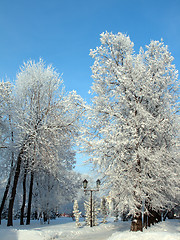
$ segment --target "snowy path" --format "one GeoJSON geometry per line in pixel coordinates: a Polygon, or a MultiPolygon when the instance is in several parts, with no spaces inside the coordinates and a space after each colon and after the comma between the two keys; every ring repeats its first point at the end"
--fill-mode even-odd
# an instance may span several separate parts
{"type": "Polygon", "coordinates": [[[50,225],[46,224],[41,226],[40,223],[31,221],[33,223],[29,226],[19,226],[19,221],[14,223],[14,227],[6,227],[6,221],[0,227],[0,240],[56,240],[104,240],[108,239],[111,235],[119,230],[119,223],[114,224],[112,221],[107,224],[99,224],[98,226],[91,228],[87,226],[84,226],[84,223],[82,223],[83,226],[79,228],[76,228],[75,222],[72,221],[71,218],[62,218],[55,221],[51,221],[50,225]]]}
{"type": "MultiPolygon", "coordinates": [[[[88,227],[90,226],[85,226],[83,225],[82,227],[78,228],[75,227],[75,223],[74,222],[72,223],[68,223],[56,226],[58,227],[58,231],[56,232],[55,230],[55,226],[49,227],[48,233],[46,234],[46,230],[45,228],[44,235],[50,235],[49,234],[51,230],[53,231],[50,237],[44,238],[46,240],[72,240],[107,240],[112,234],[118,232],[116,231],[120,231],[120,224],[118,223],[110,222],[107,224],[98,224],[100,225],[92,228],[88,227]]],[[[129,229],[130,222],[125,224],[123,224],[123,230],[128,229],[129,229]]]]}
{"type": "Polygon", "coordinates": [[[79,227],[81,228],[76,228],[75,223],[70,219],[63,218],[52,221],[51,220],[51,224],[40,225],[40,223],[36,221],[32,222],[31,226],[19,226],[19,221],[15,223],[13,227],[6,227],[6,221],[0,227],[0,240],[180,240],[180,220],[169,220],[155,225],[148,229],[143,232],[129,232],[131,222],[120,222],[114,223],[112,219],[109,219],[109,222],[106,224],[100,224],[97,226],[92,228],[85,226],[79,227]]]}
{"type": "Polygon", "coordinates": [[[40,225],[39,223],[31,221],[33,223],[29,226],[19,226],[19,222],[15,222],[14,227],[6,227],[5,221],[0,228],[0,240],[56,240],[106,240],[114,233],[121,230],[129,230],[129,223],[120,224],[120,223],[109,222],[108,224],[99,224],[98,226],[91,228],[87,226],[84,226],[84,222],[82,227],[76,229],[75,223],[70,219],[63,218],[65,219],[58,219],[55,221],[51,221],[50,225],[44,224],[46,225],[40,225]],[[121,227],[123,229],[120,229],[120,225],[121,227]]]}
{"type": "MultiPolygon", "coordinates": [[[[110,224],[102,224],[96,227],[91,228],[86,226],[83,227],[78,230],[73,231],[67,230],[69,231],[64,231],[61,235],[59,239],[62,240],[66,239],[71,240],[106,240],[114,233],[115,233],[120,230],[119,224],[118,223],[114,224],[112,223],[108,223],[110,224]]],[[[129,224],[125,224],[128,226],[125,228],[129,229],[129,224]]]]}

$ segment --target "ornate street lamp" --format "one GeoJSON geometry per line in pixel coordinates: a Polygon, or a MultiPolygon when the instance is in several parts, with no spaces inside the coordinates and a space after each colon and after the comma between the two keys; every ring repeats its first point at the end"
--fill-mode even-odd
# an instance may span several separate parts
{"type": "Polygon", "coordinates": [[[90,193],[90,227],[93,227],[93,222],[92,211],[93,213],[92,208],[92,204],[93,206],[92,201],[93,203],[92,198],[93,200],[92,196],[92,192],[99,191],[100,183],[101,183],[99,179],[96,181],[96,189],[87,189],[88,182],[86,179],[83,181],[83,185],[84,191],[85,193],[89,191],[90,193]]]}
{"type": "Polygon", "coordinates": [[[96,186],[98,190],[99,188],[101,183],[99,179],[96,181],[96,186]]]}
{"type": "Polygon", "coordinates": [[[83,182],[83,188],[86,189],[87,187],[88,181],[85,179],[83,182]]]}

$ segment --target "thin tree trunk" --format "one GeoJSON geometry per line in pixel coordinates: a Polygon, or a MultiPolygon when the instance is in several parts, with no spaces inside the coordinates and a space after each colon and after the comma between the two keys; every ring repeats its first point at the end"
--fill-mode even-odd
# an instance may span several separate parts
{"type": "Polygon", "coordinates": [[[158,217],[157,215],[158,221],[159,222],[161,222],[162,221],[161,212],[159,209],[158,213],[158,217]]]}
{"type": "Polygon", "coordinates": [[[27,175],[27,171],[26,167],[24,171],[23,186],[23,200],[21,209],[20,224],[20,225],[24,225],[24,218],[23,220],[24,216],[24,211],[26,199],[26,179],[27,175]]]}
{"type": "Polygon", "coordinates": [[[1,223],[2,212],[4,208],[4,207],[7,197],[9,190],[12,177],[13,170],[11,167],[11,172],[10,172],[8,180],[4,194],[2,200],[0,208],[0,225],[1,223]]]}
{"type": "Polygon", "coordinates": [[[32,198],[33,188],[34,174],[32,170],[31,172],[31,178],[30,182],[29,195],[28,203],[27,218],[26,225],[29,225],[30,223],[31,209],[32,198]]]}
{"type": "Polygon", "coordinates": [[[148,216],[146,212],[144,215],[143,222],[143,227],[147,229],[148,220],[148,216]]]}
{"type": "Polygon", "coordinates": [[[149,199],[145,201],[145,205],[146,213],[144,213],[144,217],[143,222],[144,220],[143,228],[144,226],[147,230],[147,228],[149,225],[149,217],[150,213],[149,215],[150,208],[149,205],[150,199],[148,198],[149,199]]]}
{"type": "MultiPolygon", "coordinates": [[[[11,167],[11,168],[7,184],[5,190],[2,200],[0,208],[0,223],[1,225],[2,212],[4,208],[5,203],[6,201],[10,186],[13,173],[14,156],[14,152],[12,152],[11,167]]],[[[11,141],[13,145],[14,139],[14,135],[12,130],[11,135],[11,141]]]]}
{"type": "Polygon", "coordinates": [[[161,220],[161,216],[160,211],[156,211],[151,209],[151,222],[153,226],[154,224],[160,222],[161,220]]]}
{"type": "Polygon", "coordinates": [[[153,211],[151,207],[149,207],[149,211],[148,222],[148,227],[151,227],[149,226],[154,225],[155,221],[154,215],[153,211]]]}
{"type": "Polygon", "coordinates": [[[14,202],[16,194],[16,190],[17,186],[20,173],[21,167],[22,158],[21,155],[23,154],[23,150],[22,148],[18,156],[16,168],[14,178],[13,186],[11,192],[11,196],[9,202],[8,215],[8,219],[7,226],[13,226],[13,210],[14,202]]]}
{"type": "MultiPolygon", "coordinates": [[[[142,222],[142,202],[141,197],[139,193],[136,193],[136,191],[134,191],[134,197],[136,201],[138,204],[136,205],[137,209],[137,210],[133,217],[131,225],[131,231],[143,231],[142,222]]],[[[136,171],[138,178],[137,176],[135,187],[136,190],[136,188],[141,189],[141,175],[140,177],[141,171],[141,164],[140,159],[138,153],[137,156],[137,163],[135,171],[136,171]]]]}

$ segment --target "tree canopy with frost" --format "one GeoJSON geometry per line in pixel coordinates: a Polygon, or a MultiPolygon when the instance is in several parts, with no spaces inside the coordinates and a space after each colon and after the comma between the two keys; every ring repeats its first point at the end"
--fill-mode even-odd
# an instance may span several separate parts
{"type": "Polygon", "coordinates": [[[91,57],[95,60],[92,69],[93,84],[92,89],[92,105],[89,109],[87,115],[87,128],[85,131],[85,149],[90,155],[92,161],[106,179],[106,183],[111,189],[111,196],[116,200],[120,213],[126,212],[129,208],[129,214],[133,215],[131,230],[142,230],[141,214],[143,205],[145,213],[150,214],[150,209],[160,210],[166,207],[172,207],[176,201],[175,196],[178,189],[179,181],[178,175],[179,169],[179,161],[175,150],[177,145],[177,129],[175,124],[178,105],[178,75],[177,71],[172,63],[173,58],[167,48],[162,41],[151,41],[144,51],[141,47],[139,54],[134,54],[133,43],[127,35],[120,33],[115,35],[107,32],[101,34],[101,46],[90,52],[91,57]]]}
{"type": "Polygon", "coordinates": [[[1,218],[2,214],[8,194],[14,170],[14,163],[15,165],[14,157],[15,153],[14,146],[14,130],[15,132],[14,125],[14,98],[12,94],[12,89],[13,87],[11,83],[2,81],[1,83],[0,81],[0,166],[1,170],[0,175],[2,186],[5,186],[4,194],[1,194],[2,196],[0,207],[0,225],[1,223],[1,218]]]}
{"type": "Polygon", "coordinates": [[[10,194],[8,210],[8,227],[13,224],[12,219],[14,202],[18,183],[21,178],[23,185],[22,216],[23,216],[26,199],[26,192],[28,188],[27,225],[30,221],[31,208],[34,180],[37,188],[38,174],[48,175],[44,178],[51,179],[49,187],[53,189],[55,182],[59,182],[63,191],[62,195],[70,194],[70,190],[64,191],[68,181],[69,187],[72,180],[73,182],[72,170],[75,163],[75,153],[74,148],[77,136],[79,135],[80,121],[84,107],[81,97],[77,95],[75,91],[66,94],[64,89],[62,79],[51,65],[47,66],[40,58],[39,62],[29,61],[22,66],[17,76],[16,83],[12,92],[14,101],[13,106],[14,115],[13,120],[13,129],[16,140],[13,147],[16,148],[16,160],[14,164],[15,169],[13,177],[12,188],[10,194]],[[26,190],[27,182],[29,186],[26,190]],[[52,179],[55,181],[52,183],[52,179]]]}
{"type": "Polygon", "coordinates": [[[12,86],[11,86],[10,82],[6,82],[2,81],[1,83],[0,81],[0,148],[4,148],[8,147],[6,146],[7,138],[10,136],[6,133],[9,133],[9,122],[11,121],[10,112],[12,103],[11,94],[12,90],[12,86]]]}

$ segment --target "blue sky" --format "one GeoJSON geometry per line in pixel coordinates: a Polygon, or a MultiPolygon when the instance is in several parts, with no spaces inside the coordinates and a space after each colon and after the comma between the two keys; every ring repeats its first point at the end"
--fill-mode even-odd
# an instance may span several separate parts
{"type": "MultiPolygon", "coordinates": [[[[159,40],[163,38],[165,43],[169,46],[170,51],[175,58],[174,62],[178,70],[180,70],[180,0],[28,0],[0,0],[0,78],[5,80],[6,76],[11,79],[11,81],[15,80],[18,71],[23,62],[31,59],[38,60],[41,56],[47,64],[51,63],[61,75],[63,72],[63,78],[66,90],[70,91],[74,89],[84,98],[89,101],[88,92],[92,84],[90,65],[94,64],[89,55],[89,50],[95,48],[100,45],[99,37],[100,33],[107,31],[115,33],[120,32],[128,34],[135,45],[135,51],[138,52],[140,46],[144,47],[152,40],[159,40]]],[[[79,171],[88,171],[84,168],[79,166],[79,171]]],[[[82,162],[78,160],[78,165],[82,162]]]]}

